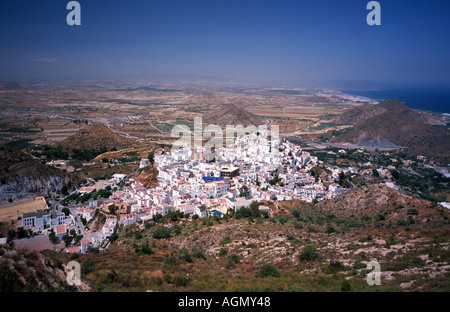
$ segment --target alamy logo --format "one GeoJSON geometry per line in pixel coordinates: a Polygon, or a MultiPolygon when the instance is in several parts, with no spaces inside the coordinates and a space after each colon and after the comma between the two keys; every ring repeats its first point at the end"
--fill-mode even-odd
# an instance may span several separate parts
{"type": "Polygon", "coordinates": [[[366,280],[368,285],[372,286],[375,285],[381,285],[381,268],[380,264],[376,261],[372,261],[367,264],[367,269],[372,271],[368,273],[366,280]]]}
{"type": "Polygon", "coordinates": [[[381,25],[381,7],[379,2],[377,1],[370,1],[367,5],[366,10],[371,10],[368,14],[366,20],[368,25],[370,26],[377,25],[377,26],[381,25]]]}
{"type": "Polygon", "coordinates": [[[81,284],[81,270],[80,263],[76,261],[70,261],[67,265],[67,269],[68,271],[66,279],[67,283],[71,286],[75,285],[78,286],[81,284]]]}
{"type": "Polygon", "coordinates": [[[179,137],[180,139],[174,142],[172,146],[172,152],[176,153],[183,150],[191,154],[191,159],[204,159],[208,161],[220,160],[226,150],[232,150],[239,151],[241,156],[250,156],[250,154],[256,154],[264,152],[268,157],[270,163],[278,165],[279,149],[279,129],[278,125],[271,125],[269,130],[267,124],[258,126],[253,125],[249,125],[245,127],[241,125],[226,125],[225,133],[219,125],[208,125],[203,128],[202,118],[197,116],[194,120],[194,129],[193,133],[187,125],[176,125],[171,132],[171,137],[179,137]],[[225,135],[225,146],[224,143],[224,133],[225,135]]]}
{"type": "Polygon", "coordinates": [[[68,1],[66,8],[67,10],[71,10],[67,15],[66,19],[67,23],[70,27],[75,25],[80,26],[81,24],[81,7],[78,1],[70,1],[69,3],[68,1]]]}

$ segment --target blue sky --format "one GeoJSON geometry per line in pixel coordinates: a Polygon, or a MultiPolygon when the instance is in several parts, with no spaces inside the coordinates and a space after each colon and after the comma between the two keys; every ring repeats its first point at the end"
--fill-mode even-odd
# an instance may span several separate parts
{"type": "Polygon", "coordinates": [[[12,79],[33,78],[76,78],[88,76],[107,79],[150,78],[156,75],[203,75],[248,82],[282,84],[300,84],[336,80],[369,80],[395,84],[430,83],[450,84],[450,1],[436,1],[381,0],[381,26],[369,26],[366,22],[368,0],[260,1],[233,0],[137,1],[80,0],[82,26],[68,26],[66,22],[66,1],[41,0],[37,1],[0,0],[0,77],[12,79]]]}

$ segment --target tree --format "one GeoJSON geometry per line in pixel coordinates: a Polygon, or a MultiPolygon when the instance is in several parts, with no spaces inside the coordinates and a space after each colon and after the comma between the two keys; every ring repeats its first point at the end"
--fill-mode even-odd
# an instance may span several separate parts
{"type": "Polygon", "coordinates": [[[16,234],[14,230],[9,230],[8,233],[8,241],[10,241],[15,238],[16,234]]]}
{"type": "Polygon", "coordinates": [[[21,239],[22,238],[28,237],[29,235],[29,234],[23,227],[19,227],[17,231],[17,238],[21,239]]]}
{"type": "Polygon", "coordinates": [[[70,214],[70,210],[66,207],[62,209],[62,212],[67,216],[71,215],[70,214]]]}
{"type": "Polygon", "coordinates": [[[154,152],[150,152],[148,156],[148,159],[152,166],[154,163],[154,152]]]}
{"type": "Polygon", "coordinates": [[[392,172],[392,177],[397,180],[399,179],[399,172],[398,171],[394,169],[392,172]]]}
{"type": "Polygon", "coordinates": [[[54,231],[52,230],[49,236],[49,238],[50,242],[54,245],[58,243],[59,241],[59,240],[54,231]]]}
{"type": "Polygon", "coordinates": [[[116,210],[116,207],[113,205],[109,207],[109,213],[111,214],[115,214],[116,210]]]}
{"type": "Polygon", "coordinates": [[[240,190],[240,197],[244,197],[248,195],[248,188],[245,184],[240,190]]]}
{"type": "Polygon", "coordinates": [[[251,213],[252,216],[256,218],[260,216],[259,205],[260,204],[256,201],[253,201],[249,206],[251,213]]]}
{"type": "Polygon", "coordinates": [[[379,174],[377,170],[375,169],[373,169],[372,172],[373,176],[378,177],[379,177],[379,174]]]}
{"type": "Polygon", "coordinates": [[[64,235],[62,238],[62,239],[64,242],[66,247],[68,247],[71,243],[73,239],[73,237],[69,235],[64,235]]]}
{"type": "Polygon", "coordinates": [[[162,219],[162,215],[160,213],[156,213],[153,217],[153,220],[156,222],[160,222],[158,221],[162,219]]]}
{"type": "Polygon", "coordinates": [[[65,182],[64,184],[63,182],[63,184],[60,191],[61,194],[66,195],[68,192],[68,187],[65,182]]]}

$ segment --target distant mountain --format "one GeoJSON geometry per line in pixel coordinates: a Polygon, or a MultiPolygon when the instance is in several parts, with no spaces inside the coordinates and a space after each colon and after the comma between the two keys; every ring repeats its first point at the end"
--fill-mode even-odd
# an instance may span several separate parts
{"type": "Polygon", "coordinates": [[[0,200],[4,200],[10,197],[14,199],[18,196],[25,196],[32,194],[41,194],[46,195],[48,191],[55,191],[61,188],[63,183],[68,179],[68,174],[58,169],[51,168],[29,155],[16,149],[0,145],[0,200]]]}
{"type": "Polygon", "coordinates": [[[340,115],[335,118],[335,122],[341,124],[346,124],[355,125],[360,124],[366,120],[372,117],[385,113],[389,111],[393,112],[397,112],[408,109],[406,105],[402,102],[397,100],[386,100],[375,105],[373,104],[364,104],[356,107],[347,111],[340,115]]]}
{"type": "Polygon", "coordinates": [[[249,112],[244,109],[233,104],[229,104],[221,107],[207,114],[203,118],[203,123],[208,124],[214,124],[222,126],[231,125],[240,125],[244,126],[253,125],[257,126],[265,124],[265,120],[262,118],[254,114],[249,112]]]}
{"type": "Polygon", "coordinates": [[[75,149],[82,150],[99,150],[105,148],[110,151],[113,148],[120,149],[137,146],[137,142],[132,139],[126,138],[114,132],[106,126],[101,124],[94,124],[82,129],[75,134],[64,140],[60,144],[63,149],[70,151],[75,149]]]}
{"type": "Polygon", "coordinates": [[[355,125],[354,127],[342,134],[332,139],[331,142],[348,143],[359,144],[368,142],[373,145],[377,141],[389,142],[399,146],[409,147],[405,151],[411,155],[423,155],[436,158],[445,159],[450,157],[450,132],[448,128],[430,125],[431,120],[427,116],[409,108],[403,103],[397,100],[386,100],[376,105],[363,105],[350,110],[335,118],[336,123],[355,125]]]}

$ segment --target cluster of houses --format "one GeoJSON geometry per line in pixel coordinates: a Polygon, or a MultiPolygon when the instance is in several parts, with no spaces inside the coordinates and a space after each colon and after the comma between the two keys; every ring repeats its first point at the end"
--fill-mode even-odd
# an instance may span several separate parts
{"type": "MultiPolygon", "coordinates": [[[[249,207],[252,201],[264,202],[275,200],[291,200],[296,199],[310,202],[336,196],[344,191],[343,187],[333,182],[339,179],[340,170],[331,169],[332,174],[312,176],[311,171],[317,164],[317,158],[302,150],[299,146],[287,141],[280,142],[272,138],[268,140],[271,134],[258,132],[239,136],[233,145],[214,150],[214,161],[203,158],[204,150],[180,149],[167,152],[160,152],[155,155],[155,163],[158,168],[158,187],[146,188],[141,183],[126,175],[116,174],[107,184],[111,186],[118,185],[123,186],[109,197],[90,200],[88,204],[75,210],[74,214],[88,222],[95,216],[97,209],[108,215],[114,214],[120,217],[107,219],[100,233],[93,234],[89,231],[85,231],[79,245],[66,249],[71,253],[83,253],[93,246],[106,241],[114,234],[119,225],[128,225],[138,222],[146,222],[158,214],[165,215],[170,211],[179,211],[187,215],[196,215],[204,217],[216,214],[222,216],[231,210],[236,211],[243,207],[249,207]]],[[[23,217],[24,225],[31,225],[36,228],[44,228],[48,225],[56,226],[55,230],[61,237],[67,234],[67,227],[64,233],[65,216],[60,214],[61,220],[52,216],[44,217],[45,213],[37,212],[23,217]]],[[[79,193],[89,193],[95,191],[95,187],[81,187],[79,193]]],[[[260,211],[271,212],[267,206],[260,206],[260,211]]]]}
{"type": "MultiPolygon", "coordinates": [[[[90,202],[88,207],[79,208],[76,213],[88,221],[94,216],[96,208],[102,210],[108,215],[112,210],[120,216],[119,224],[127,225],[152,219],[156,214],[165,215],[170,211],[179,211],[185,214],[203,217],[215,214],[222,216],[230,210],[236,211],[243,207],[248,207],[252,201],[264,202],[276,199],[281,200],[297,199],[311,202],[316,199],[331,198],[345,191],[342,187],[332,181],[339,178],[339,170],[333,170],[330,183],[323,182],[320,178],[313,177],[310,172],[317,162],[317,158],[304,151],[298,146],[288,141],[281,142],[267,141],[261,145],[257,137],[251,138],[251,134],[237,138],[234,146],[215,150],[215,162],[204,160],[198,150],[193,153],[191,149],[183,149],[167,152],[160,152],[155,155],[155,162],[158,168],[158,186],[148,189],[139,182],[129,177],[126,185],[107,199],[100,199],[90,202]],[[249,143],[250,139],[257,144],[249,143]]],[[[117,185],[127,176],[115,176],[110,181],[117,185]]],[[[270,211],[266,206],[262,206],[262,210],[270,211]]]]}
{"type": "MultiPolygon", "coordinates": [[[[339,183],[342,174],[373,174],[371,162],[353,167],[339,168],[326,165],[297,145],[286,140],[280,141],[271,137],[269,132],[259,132],[238,136],[232,144],[206,152],[204,148],[184,148],[156,153],[154,161],[158,169],[158,187],[148,188],[130,176],[123,174],[115,174],[103,187],[109,186],[117,190],[108,198],[91,199],[86,205],[76,209],[73,214],[88,222],[100,211],[112,217],[107,219],[100,231],[93,233],[86,228],[76,246],[65,249],[70,253],[83,253],[108,241],[121,224],[125,226],[138,222],[142,223],[151,220],[158,214],[163,216],[172,211],[179,211],[187,215],[196,215],[200,217],[215,215],[222,216],[231,211],[237,211],[243,207],[249,207],[253,201],[264,202],[275,200],[300,200],[308,202],[325,199],[330,199],[346,191],[339,183]]],[[[24,213],[21,226],[36,231],[52,228],[59,239],[69,234],[73,219],[64,214],[46,210],[39,210],[32,213],[24,213]]],[[[377,169],[379,177],[389,178],[394,167],[377,169]]],[[[82,194],[96,191],[95,187],[83,186],[77,191],[82,194]]],[[[259,210],[272,214],[269,206],[259,206],[259,210]]],[[[142,159],[139,168],[149,165],[149,160],[142,159]]],[[[398,188],[394,183],[386,182],[387,187],[398,188]]],[[[337,152],[344,155],[346,150],[341,150],[337,152]]],[[[63,163],[54,163],[55,167],[63,163]]]]}
{"type": "Polygon", "coordinates": [[[48,229],[52,229],[56,234],[59,239],[60,239],[67,234],[67,224],[71,223],[71,219],[66,217],[64,213],[58,213],[54,211],[39,209],[34,212],[24,213],[22,217],[22,227],[26,229],[30,229],[33,231],[42,231],[48,229]]]}

